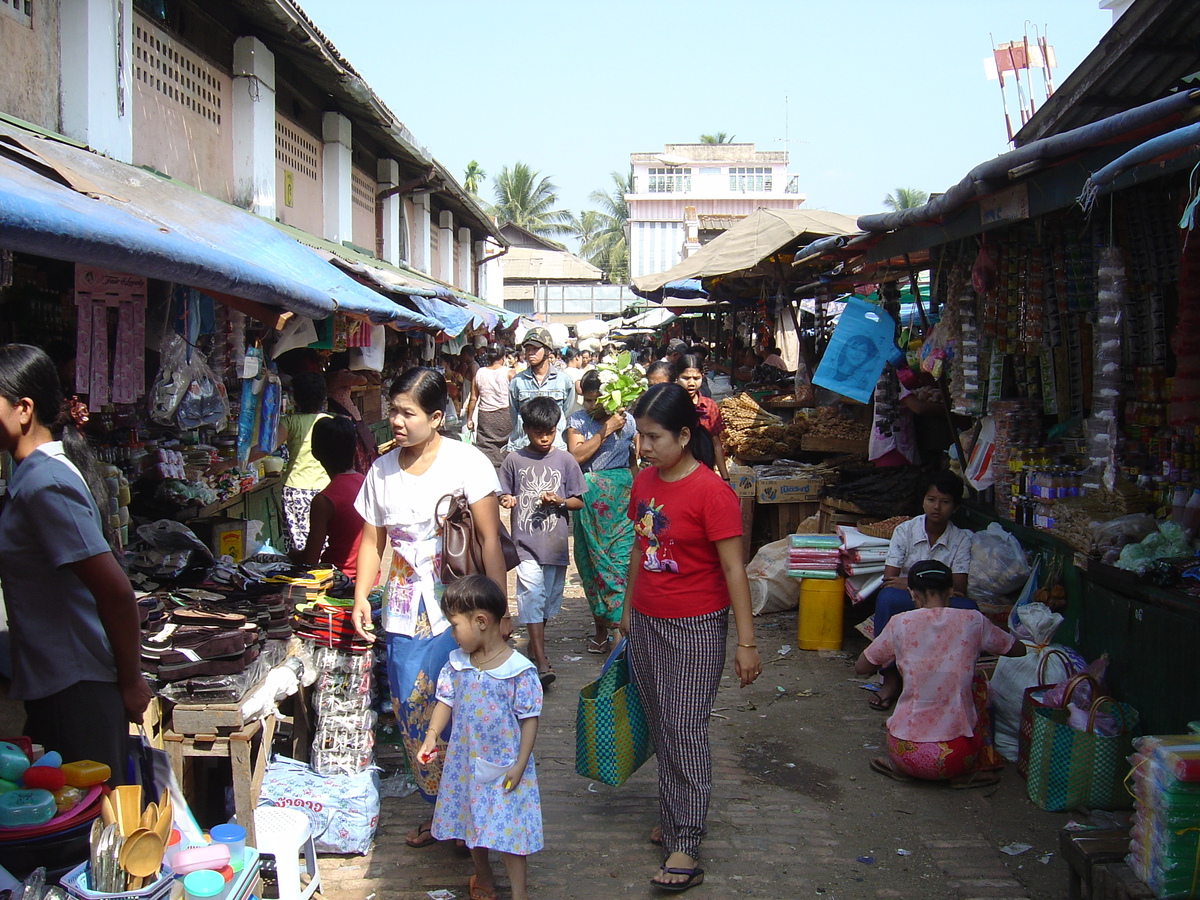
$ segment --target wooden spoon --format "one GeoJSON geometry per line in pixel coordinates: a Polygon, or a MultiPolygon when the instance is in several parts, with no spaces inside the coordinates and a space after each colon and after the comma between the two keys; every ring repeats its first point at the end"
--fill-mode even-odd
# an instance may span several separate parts
{"type": "Polygon", "coordinates": [[[138,829],[126,840],[121,852],[120,865],[132,877],[140,880],[157,874],[161,867],[164,848],[163,842],[154,832],[138,829]]]}
{"type": "Polygon", "coordinates": [[[158,818],[157,804],[151,801],[142,813],[139,823],[139,827],[148,830],[153,831],[158,818]]]}
{"type": "Polygon", "coordinates": [[[111,795],[106,793],[102,795],[101,802],[101,817],[104,825],[106,826],[118,823],[117,812],[111,795]]]}
{"type": "Polygon", "coordinates": [[[165,847],[169,840],[171,830],[173,826],[173,809],[168,798],[166,805],[162,805],[157,808],[157,819],[151,830],[159,836],[165,847]]]}
{"type": "Polygon", "coordinates": [[[138,828],[142,810],[142,793],[140,785],[122,785],[115,788],[116,797],[117,819],[120,825],[122,835],[127,838],[138,828]]]}

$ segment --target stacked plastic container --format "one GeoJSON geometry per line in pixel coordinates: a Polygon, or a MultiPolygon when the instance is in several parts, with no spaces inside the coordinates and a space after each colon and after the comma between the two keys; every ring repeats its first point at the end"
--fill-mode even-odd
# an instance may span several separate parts
{"type": "Polygon", "coordinates": [[[1200,897],[1200,734],[1147,736],[1134,741],[1135,753],[1129,758],[1133,767],[1131,779],[1136,806],[1131,829],[1131,846],[1127,862],[1140,879],[1160,898],[1200,897]]]}
{"type": "Polygon", "coordinates": [[[372,652],[354,652],[325,647],[315,647],[313,653],[318,673],[316,682],[314,704],[318,721],[312,747],[311,767],[320,775],[357,774],[374,766],[374,736],[377,714],[372,709],[372,652]]]}
{"type": "Polygon", "coordinates": [[[1125,270],[1120,250],[1113,246],[1100,249],[1098,260],[1098,291],[1093,339],[1094,351],[1091,415],[1086,424],[1088,465],[1084,488],[1113,490],[1116,474],[1114,452],[1118,439],[1118,425],[1123,384],[1122,367],[1122,311],[1125,295],[1125,270]]]}

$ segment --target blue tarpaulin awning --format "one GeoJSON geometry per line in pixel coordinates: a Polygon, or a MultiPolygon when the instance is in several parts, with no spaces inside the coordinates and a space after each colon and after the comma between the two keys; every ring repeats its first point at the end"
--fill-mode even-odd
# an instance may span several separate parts
{"type": "Polygon", "coordinates": [[[215,291],[285,309],[310,318],[323,318],[338,310],[403,327],[442,330],[442,322],[399,305],[359,283],[256,216],[172,180],[0,121],[0,246],[10,250],[83,263],[215,291]]]}

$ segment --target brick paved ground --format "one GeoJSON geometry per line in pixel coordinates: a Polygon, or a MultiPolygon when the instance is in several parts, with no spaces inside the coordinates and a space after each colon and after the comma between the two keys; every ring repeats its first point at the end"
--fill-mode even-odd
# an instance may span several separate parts
{"type": "MultiPolygon", "coordinates": [[[[707,881],[688,893],[693,897],[854,898],[1048,898],[1065,896],[1066,868],[1055,854],[1044,864],[1038,859],[1056,849],[1056,833],[1068,817],[1040,812],[1024,798],[1024,783],[1010,766],[999,787],[960,792],[936,785],[894,783],[868,770],[867,763],[883,742],[882,715],[869,709],[847,659],[793,650],[781,657],[777,650],[795,642],[795,612],[757,619],[758,642],[767,664],[759,682],[742,692],[728,675],[717,701],[712,727],[715,788],[702,860],[707,881]],[[1032,844],[1033,849],[1012,858],[998,849],[1013,842],[1032,844]]],[[[549,689],[536,748],[547,848],[528,860],[531,896],[555,900],[655,896],[647,883],[661,857],[646,839],[656,817],[655,767],[652,760],[620,789],[590,783],[574,774],[574,723],[576,691],[598,673],[600,658],[582,653],[591,618],[572,573],[563,612],[548,631],[558,681],[549,689]]],[[[404,846],[404,833],[429,812],[421,800],[386,800],[373,852],[364,857],[322,858],[323,895],[331,900],[423,900],[431,890],[448,889],[464,899],[471,861],[446,844],[415,850],[404,846]]],[[[864,646],[857,634],[847,634],[846,651],[856,653],[864,646]]]]}

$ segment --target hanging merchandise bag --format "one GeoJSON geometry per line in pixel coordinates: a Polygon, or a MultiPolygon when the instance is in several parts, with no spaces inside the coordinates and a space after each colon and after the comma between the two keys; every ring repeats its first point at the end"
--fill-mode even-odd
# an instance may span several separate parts
{"type": "Polygon", "coordinates": [[[847,303],[813,378],[814,384],[863,403],[869,402],[881,372],[888,361],[902,367],[905,363],[904,354],[895,345],[896,322],[887,312],[863,300],[851,298],[847,303]]]}
{"type": "Polygon", "coordinates": [[[613,649],[599,679],[580,689],[576,720],[576,772],[584,777],[614,786],[620,785],[642,765],[654,752],[648,724],[634,683],[628,659],[626,639],[622,638],[613,649]]]}

